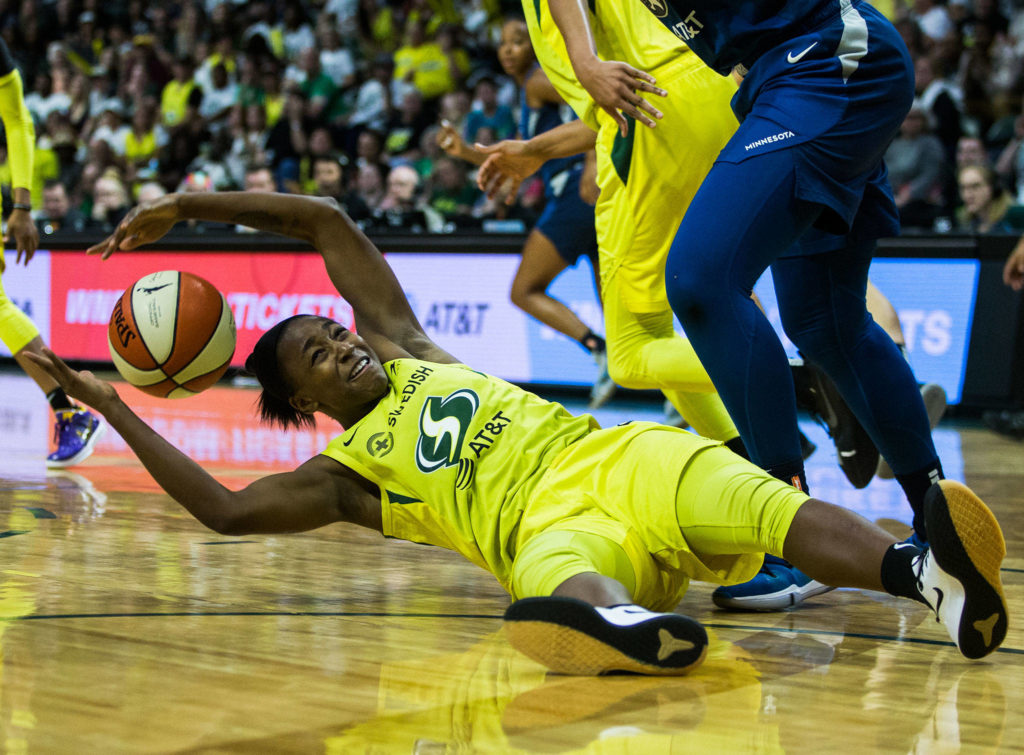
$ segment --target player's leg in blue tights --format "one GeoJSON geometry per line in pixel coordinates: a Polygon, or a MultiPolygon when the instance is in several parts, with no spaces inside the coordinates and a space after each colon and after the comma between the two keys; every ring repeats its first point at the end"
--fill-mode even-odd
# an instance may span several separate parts
{"type": "Polygon", "coordinates": [[[913,373],[895,345],[866,310],[865,299],[868,270],[875,245],[873,241],[836,251],[814,255],[779,259],[771,266],[784,330],[805,357],[822,368],[835,383],[843,397],[905,487],[915,515],[915,529],[923,535],[923,496],[934,475],[942,476],[926,413],[913,373]]]}
{"type": "Polygon", "coordinates": [[[792,378],[785,351],[766,317],[748,296],[763,271],[779,256],[789,250],[820,213],[820,206],[794,200],[794,170],[790,150],[779,150],[736,164],[716,162],[688,209],[670,249],[666,270],[666,289],[671,304],[738,429],[754,463],[787,482],[803,472],[792,378]]]}

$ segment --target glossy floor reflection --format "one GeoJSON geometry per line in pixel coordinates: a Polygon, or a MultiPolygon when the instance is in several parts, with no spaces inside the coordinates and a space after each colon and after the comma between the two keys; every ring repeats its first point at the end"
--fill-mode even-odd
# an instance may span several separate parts
{"type": "MultiPolygon", "coordinates": [[[[746,615],[714,610],[708,585],[695,584],[679,609],[705,622],[713,639],[709,661],[690,677],[671,679],[629,677],[590,679],[555,676],[510,649],[499,628],[507,598],[490,576],[446,551],[389,540],[342,525],[293,536],[225,538],[203,529],[156,488],[113,432],[102,441],[96,455],[79,468],[48,474],[43,464],[50,432],[47,408],[32,384],[15,374],[0,374],[0,747],[7,752],[311,752],[344,753],[568,752],[607,753],[700,752],[1012,752],[1024,749],[1024,715],[1016,701],[1024,692],[1024,446],[974,427],[943,424],[936,436],[948,474],[964,478],[993,506],[1006,532],[1009,555],[1003,571],[1012,609],[1009,637],[1000,652],[980,663],[964,662],[922,605],[853,590],[838,590],[790,612],[746,615]]],[[[183,402],[156,401],[125,388],[126,399],[147,419],[232,487],[300,462],[324,445],[333,428],[284,436],[259,430],[251,420],[252,390],[218,388],[183,402]]],[[[835,453],[823,432],[809,424],[804,428],[820,448],[808,466],[813,491],[896,529],[906,528],[907,514],[897,484],[876,480],[863,492],[851,489],[835,465],[835,453]]],[[[619,403],[598,413],[602,424],[660,416],[655,405],[619,403]]]]}

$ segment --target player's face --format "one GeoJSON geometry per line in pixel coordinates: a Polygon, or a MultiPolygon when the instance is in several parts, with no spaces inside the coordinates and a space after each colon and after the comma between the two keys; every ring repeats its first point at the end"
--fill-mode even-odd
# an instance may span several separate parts
{"type": "Polygon", "coordinates": [[[504,71],[509,75],[515,77],[525,74],[535,59],[532,46],[526,24],[521,21],[513,20],[507,22],[503,27],[498,56],[504,71]]]}
{"type": "Polygon", "coordinates": [[[293,399],[297,401],[312,401],[317,409],[337,418],[344,417],[350,420],[365,414],[387,391],[388,379],[377,356],[364,340],[335,321],[318,317],[305,317],[297,320],[285,330],[278,345],[278,354],[284,378],[293,389],[293,399]]]}

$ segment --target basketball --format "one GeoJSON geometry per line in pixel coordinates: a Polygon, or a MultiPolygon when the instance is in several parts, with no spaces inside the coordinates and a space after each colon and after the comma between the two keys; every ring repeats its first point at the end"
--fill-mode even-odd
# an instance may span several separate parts
{"type": "Polygon", "coordinates": [[[227,300],[211,283],[194,274],[177,271],[161,271],[143,277],[126,290],[116,303],[109,322],[108,340],[111,357],[118,371],[130,384],[151,395],[169,398],[180,398],[197,394],[214,384],[224,373],[229,365],[236,343],[235,323],[227,300]]]}

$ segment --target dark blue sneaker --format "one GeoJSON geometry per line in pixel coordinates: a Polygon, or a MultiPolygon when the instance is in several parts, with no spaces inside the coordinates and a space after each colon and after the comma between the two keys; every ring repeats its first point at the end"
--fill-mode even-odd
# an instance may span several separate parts
{"type": "Polygon", "coordinates": [[[778,611],[797,605],[808,598],[835,589],[812,579],[783,559],[766,554],[761,570],[753,579],[741,584],[718,587],[712,594],[712,599],[716,606],[735,610],[756,611],[778,611]]]}
{"type": "Polygon", "coordinates": [[[47,468],[61,468],[78,464],[89,456],[105,430],[105,425],[99,417],[84,409],[76,408],[58,411],[55,427],[55,440],[58,448],[47,457],[47,468]]]}
{"type": "Polygon", "coordinates": [[[926,549],[928,547],[928,543],[923,539],[920,536],[916,531],[912,531],[910,535],[901,542],[910,544],[922,550],[926,549]]]}

